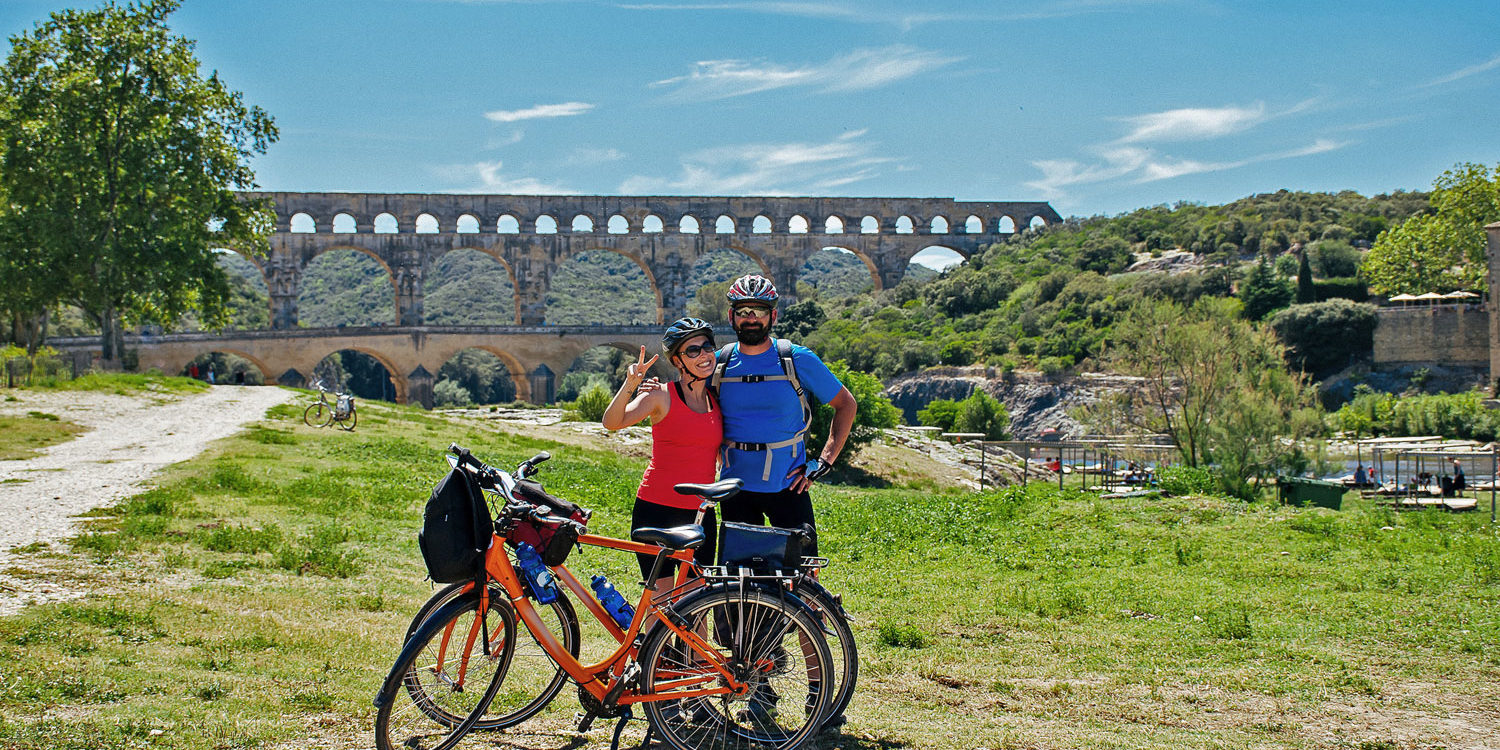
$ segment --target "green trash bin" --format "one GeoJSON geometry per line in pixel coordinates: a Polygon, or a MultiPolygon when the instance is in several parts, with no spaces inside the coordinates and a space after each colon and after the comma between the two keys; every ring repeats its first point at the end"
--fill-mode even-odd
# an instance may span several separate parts
{"type": "Polygon", "coordinates": [[[1304,506],[1314,506],[1340,510],[1343,496],[1346,490],[1342,484],[1338,483],[1300,477],[1279,477],[1278,482],[1278,489],[1283,503],[1304,506]]]}

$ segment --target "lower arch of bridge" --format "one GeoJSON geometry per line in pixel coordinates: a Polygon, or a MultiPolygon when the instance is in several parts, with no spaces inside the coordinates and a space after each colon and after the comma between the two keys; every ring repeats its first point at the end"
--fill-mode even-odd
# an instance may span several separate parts
{"type": "MultiPolygon", "coordinates": [[[[277,373],[273,373],[261,359],[244,350],[224,347],[216,347],[202,351],[185,361],[175,372],[185,374],[185,370],[195,362],[217,353],[235,356],[246,361],[258,370],[261,376],[263,384],[273,384],[277,373]]],[[[225,382],[230,373],[216,373],[216,378],[221,382],[225,382]]]]}
{"type": "Polygon", "coordinates": [[[517,357],[505,350],[491,345],[478,344],[440,352],[433,358],[437,366],[432,369],[432,373],[436,376],[441,368],[465,351],[473,350],[482,351],[495,356],[505,367],[514,387],[517,400],[531,401],[532,392],[527,370],[517,357]]]}
{"type": "MultiPolygon", "coordinates": [[[[560,267],[588,253],[605,252],[622,257],[630,261],[644,273],[647,285],[655,301],[655,309],[651,317],[651,323],[662,324],[665,313],[664,298],[660,285],[650,267],[640,257],[616,248],[600,245],[588,245],[560,260],[556,266],[560,267]]],[[[589,322],[609,324],[623,322],[617,320],[602,320],[589,322]]],[[[549,285],[548,294],[558,293],[556,287],[549,285]]],[[[556,322],[549,318],[548,324],[556,322]]]]}
{"type": "MultiPolygon", "coordinates": [[[[353,251],[375,260],[383,270],[390,287],[390,318],[383,320],[330,322],[326,321],[315,321],[317,327],[328,325],[392,325],[399,322],[400,313],[399,292],[394,274],[390,266],[372,250],[354,245],[334,245],[323,249],[306,259],[301,268],[301,282],[299,286],[298,301],[299,311],[304,309],[305,297],[312,292],[306,287],[310,271],[314,271],[314,262],[340,251],[353,251]]],[[[347,292],[347,290],[334,290],[334,293],[347,292]]],[[[383,314],[385,309],[379,309],[378,313],[383,314]]],[[[300,322],[308,324],[303,318],[300,322]]]]}
{"type": "MultiPolygon", "coordinates": [[[[514,269],[495,251],[471,247],[460,247],[446,252],[433,261],[431,271],[427,276],[423,293],[424,303],[424,322],[431,325],[460,324],[498,324],[521,325],[518,289],[514,269]],[[466,316],[462,321],[444,319],[440,305],[445,301],[439,297],[443,286],[462,279],[447,279],[440,285],[439,265],[444,265],[444,261],[476,253],[499,263],[509,281],[510,287],[507,310],[504,320],[476,320],[466,316]]],[[[450,300],[456,304],[462,304],[463,300],[450,300]]],[[[468,300],[473,303],[478,301],[468,300]]]]}
{"type": "Polygon", "coordinates": [[[759,269],[758,274],[768,278],[773,278],[773,273],[762,255],[743,245],[730,242],[718,241],[720,242],[709,241],[707,249],[698,257],[702,258],[721,250],[731,251],[744,256],[754,263],[759,269]]]}
{"type": "Polygon", "coordinates": [[[308,380],[308,387],[313,387],[313,382],[317,379],[314,374],[317,368],[332,355],[347,351],[357,352],[370,357],[384,367],[393,389],[393,398],[396,403],[408,403],[409,384],[408,379],[410,373],[404,371],[391,358],[372,348],[353,346],[348,346],[327,353],[317,360],[309,369],[308,380]]]}
{"type": "MultiPolygon", "coordinates": [[[[878,267],[871,258],[856,248],[830,243],[822,246],[818,252],[832,249],[848,252],[863,262],[870,276],[874,291],[880,291],[884,288],[878,267]]],[[[809,256],[809,261],[817,252],[809,256]]]]}

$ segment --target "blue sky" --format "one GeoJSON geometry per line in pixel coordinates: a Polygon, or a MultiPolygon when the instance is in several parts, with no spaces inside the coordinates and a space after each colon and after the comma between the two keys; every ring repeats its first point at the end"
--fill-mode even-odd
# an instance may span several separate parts
{"type": "MultiPolygon", "coordinates": [[[[1492,2],[1228,2],[1125,0],[958,1],[560,0],[189,0],[174,18],[178,32],[198,40],[202,63],[277,118],[282,140],[255,163],[260,185],[269,190],[955,197],[962,200],[1050,200],[1063,215],[1112,214],[1176,200],[1215,203],[1276,189],[1384,191],[1428,188],[1437,174],[1459,162],[1500,163],[1500,15],[1492,2]]],[[[14,35],[59,8],[77,3],[0,1],[0,30],[14,35]]]]}

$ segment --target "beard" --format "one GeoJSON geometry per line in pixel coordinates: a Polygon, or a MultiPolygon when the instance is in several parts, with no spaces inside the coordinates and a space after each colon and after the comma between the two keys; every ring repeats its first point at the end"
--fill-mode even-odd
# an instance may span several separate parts
{"type": "Polygon", "coordinates": [[[759,323],[741,323],[734,329],[738,340],[742,344],[752,346],[758,345],[765,342],[769,336],[769,327],[759,323]]]}

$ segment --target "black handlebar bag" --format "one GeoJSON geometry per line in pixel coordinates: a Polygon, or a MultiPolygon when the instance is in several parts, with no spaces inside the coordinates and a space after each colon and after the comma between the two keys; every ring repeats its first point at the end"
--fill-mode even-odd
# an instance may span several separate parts
{"type": "Polygon", "coordinates": [[[454,467],[434,488],[424,511],[423,526],[418,535],[419,546],[430,578],[437,583],[452,583],[474,579],[481,572],[485,553],[490,544],[494,526],[489,508],[477,481],[469,472],[454,467]]]}

